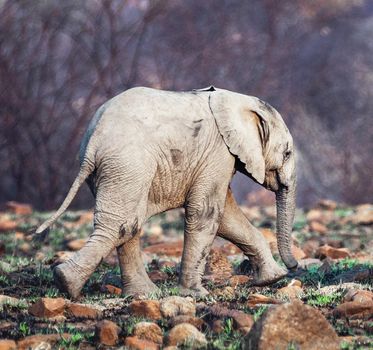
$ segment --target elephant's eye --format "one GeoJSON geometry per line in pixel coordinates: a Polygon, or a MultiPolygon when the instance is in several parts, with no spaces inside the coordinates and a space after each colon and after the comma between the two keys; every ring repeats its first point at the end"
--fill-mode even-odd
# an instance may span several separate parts
{"type": "Polygon", "coordinates": [[[292,152],[290,151],[286,151],[284,154],[284,161],[288,160],[290,157],[292,152]]]}

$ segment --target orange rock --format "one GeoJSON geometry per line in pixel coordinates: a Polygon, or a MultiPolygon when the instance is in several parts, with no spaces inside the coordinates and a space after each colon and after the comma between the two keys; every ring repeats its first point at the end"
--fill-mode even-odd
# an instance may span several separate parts
{"type": "Polygon", "coordinates": [[[35,303],[31,306],[29,307],[28,311],[31,315],[42,318],[49,318],[57,316],[62,316],[65,308],[65,300],[62,298],[41,298],[35,303]]]}
{"type": "Polygon", "coordinates": [[[373,301],[373,292],[372,292],[368,290],[356,290],[350,289],[344,297],[344,301],[348,302],[348,301],[367,302],[373,301]]]}
{"type": "Polygon", "coordinates": [[[160,348],[159,345],[153,342],[147,340],[141,339],[135,336],[125,337],[125,344],[126,349],[133,350],[157,350],[160,348]]]}
{"type": "Polygon", "coordinates": [[[361,302],[357,300],[353,300],[355,301],[346,302],[339,305],[333,310],[333,316],[338,317],[343,317],[351,319],[370,319],[373,315],[373,301],[367,301],[361,302]]]}
{"type": "Polygon", "coordinates": [[[247,304],[249,307],[253,307],[259,304],[277,304],[281,303],[281,301],[265,296],[260,294],[254,293],[255,294],[251,294],[248,298],[247,304]]]}
{"type": "Polygon", "coordinates": [[[69,317],[83,318],[90,319],[95,319],[99,318],[102,314],[102,311],[88,304],[70,303],[66,305],[66,312],[69,317]]]}
{"type": "Polygon", "coordinates": [[[160,301],[160,310],[163,317],[168,318],[174,317],[178,315],[182,315],[195,316],[196,312],[196,308],[195,301],[190,297],[170,296],[165,298],[160,301]]]}
{"type": "Polygon", "coordinates": [[[322,314],[316,309],[304,304],[297,300],[293,302],[271,307],[267,310],[255,324],[249,333],[245,336],[242,348],[263,350],[272,349],[288,349],[289,344],[295,344],[300,349],[335,350],[339,349],[339,340],[335,331],[322,314]]]}
{"type": "Polygon", "coordinates": [[[5,217],[1,217],[0,220],[0,232],[12,231],[16,229],[18,225],[19,224],[15,221],[11,219],[5,217]]]}
{"type": "Polygon", "coordinates": [[[253,325],[254,323],[253,317],[250,315],[242,311],[236,310],[232,313],[233,325],[236,330],[241,330],[241,333],[248,333],[253,325]]]}
{"type": "Polygon", "coordinates": [[[180,257],[182,255],[183,247],[183,242],[181,241],[176,241],[178,242],[162,243],[161,243],[153,245],[147,247],[143,250],[145,253],[161,255],[170,256],[180,257]]]}
{"type": "Polygon", "coordinates": [[[318,257],[323,258],[328,257],[332,259],[337,259],[350,257],[350,254],[347,248],[334,248],[328,245],[324,245],[320,247],[319,248],[316,253],[316,257],[318,257]]]}
{"type": "Polygon", "coordinates": [[[239,285],[243,285],[248,283],[252,278],[246,275],[235,275],[231,277],[230,276],[229,282],[230,286],[234,288],[235,288],[239,285]]]}
{"type": "Polygon", "coordinates": [[[301,287],[294,285],[292,286],[288,286],[281,288],[276,292],[275,297],[282,299],[285,298],[290,300],[294,299],[298,299],[301,298],[304,293],[301,287]]]}
{"type": "Polygon", "coordinates": [[[156,300],[133,300],[129,306],[129,311],[130,309],[131,316],[138,316],[150,319],[152,319],[156,320],[161,319],[160,302],[156,300]]]}
{"type": "Polygon", "coordinates": [[[122,289],[112,285],[108,284],[104,286],[104,291],[109,293],[112,294],[117,295],[121,295],[122,293],[122,289]]]}
{"type": "Polygon", "coordinates": [[[17,346],[14,340],[6,339],[1,339],[0,342],[0,350],[16,350],[17,348],[17,346]]]}
{"type": "Polygon", "coordinates": [[[312,221],[309,223],[309,227],[310,231],[319,233],[323,235],[327,233],[328,231],[327,227],[323,224],[318,222],[319,221],[312,221]]]}
{"type": "Polygon", "coordinates": [[[178,324],[183,323],[187,323],[191,324],[200,330],[204,329],[206,326],[206,324],[204,320],[200,318],[194,316],[184,315],[177,315],[170,320],[170,323],[172,327],[176,326],[178,324]]]}
{"type": "Polygon", "coordinates": [[[167,346],[176,346],[180,345],[187,344],[193,348],[193,349],[205,346],[207,345],[207,341],[204,334],[200,332],[197,328],[192,325],[188,323],[183,323],[177,325],[171,329],[168,335],[167,340],[167,346]]]}
{"type": "Polygon", "coordinates": [[[117,325],[117,324],[109,320],[102,320],[96,324],[95,335],[95,336],[99,343],[103,344],[104,345],[113,346],[117,343],[118,339],[118,335],[120,331],[120,329],[117,325]]]}
{"type": "Polygon", "coordinates": [[[31,205],[27,204],[20,203],[13,201],[11,201],[6,203],[7,210],[15,214],[20,215],[28,215],[32,214],[33,210],[31,205]]]}
{"type": "Polygon", "coordinates": [[[71,250],[73,251],[77,251],[81,249],[85,244],[87,240],[86,238],[81,238],[83,239],[78,239],[70,241],[67,243],[67,247],[71,250]]]}
{"type": "Polygon", "coordinates": [[[61,334],[52,334],[34,335],[28,336],[22,339],[17,342],[17,350],[41,349],[46,349],[51,348],[46,345],[47,343],[51,346],[55,345],[57,342],[63,339],[68,340],[72,337],[70,336],[72,335],[65,333],[61,334]]]}
{"type": "Polygon", "coordinates": [[[162,330],[156,323],[150,322],[140,322],[135,325],[133,332],[134,333],[132,334],[140,339],[150,341],[157,344],[162,344],[163,340],[163,334],[162,330]]]}

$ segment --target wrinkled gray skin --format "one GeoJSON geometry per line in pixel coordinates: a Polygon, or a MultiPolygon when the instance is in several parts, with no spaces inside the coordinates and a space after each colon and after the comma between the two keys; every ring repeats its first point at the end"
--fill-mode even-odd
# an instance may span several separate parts
{"type": "Polygon", "coordinates": [[[81,168],[65,200],[57,212],[35,232],[39,235],[64,212],[83,182],[87,182],[96,199],[94,218],[94,230],[84,247],[68,260],[55,268],[54,275],[58,286],[72,297],[77,297],[85,283],[103,259],[116,247],[118,253],[124,289],[124,293],[134,295],[150,293],[157,288],[148,277],[141,257],[139,235],[141,226],[151,216],[169,209],[185,207],[185,236],[179,285],[183,294],[204,295],[208,293],[201,283],[205,263],[215,236],[223,237],[238,246],[256,267],[255,284],[260,285],[269,284],[287,274],[274,260],[267,243],[260,232],[246,219],[232,195],[229,185],[235,170],[241,171],[265,187],[276,192],[278,216],[277,221],[278,246],[282,259],[288,268],[295,268],[297,264],[290,251],[292,222],[294,217],[296,181],[292,138],[279,113],[269,105],[259,99],[211,87],[190,92],[170,92],[141,87],[137,87],[126,91],[107,102],[99,109],[90,124],[81,145],[81,168]]]}

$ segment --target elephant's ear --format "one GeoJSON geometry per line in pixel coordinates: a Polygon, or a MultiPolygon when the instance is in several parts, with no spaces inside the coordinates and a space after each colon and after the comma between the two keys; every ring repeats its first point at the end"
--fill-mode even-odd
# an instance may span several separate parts
{"type": "Polygon", "coordinates": [[[246,170],[258,183],[263,184],[265,177],[265,157],[264,159],[265,146],[269,138],[267,118],[266,114],[271,113],[273,109],[257,98],[219,89],[215,92],[211,92],[209,102],[211,111],[215,118],[219,131],[231,153],[239,158],[244,165],[246,170]]]}

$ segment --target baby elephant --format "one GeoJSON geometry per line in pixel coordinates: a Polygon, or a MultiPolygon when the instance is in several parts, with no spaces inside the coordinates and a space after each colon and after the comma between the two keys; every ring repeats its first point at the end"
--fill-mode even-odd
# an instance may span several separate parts
{"type": "Polygon", "coordinates": [[[95,197],[94,230],[83,248],[54,269],[55,281],[61,290],[68,292],[71,297],[77,297],[85,283],[103,259],[116,247],[118,255],[125,294],[142,294],[154,291],[156,287],[148,277],[141,257],[139,234],[145,221],[152,216],[173,208],[185,207],[185,226],[184,245],[179,283],[183,294],[204,295],[208,293],[201,283],[205,263],[215,236],[223,237],[239,247],[255,267],[255,284],[260,285],[269,284],[284,276],[287,272],[274,261],[268,245],[260,232],[250,224],[235,201],[229,186],[235,170],[241,172],[266,188],[276,193],[277,215],[277,235],[279,252],[287,268],[292,269],[298,265],[291,252],[291,232],[294,215],[296,179],[293,140],[279,113],[268,104],[255,97],[244,95],[212,87],[188,92],[171,92],[142,87],[132,88],[111,99],[99,108],[89,125],[80,148],[80,170],[62,205],[54,215],[39,227],[36,233],[41,235],[66,209],[85,180],[95,197]]]}

